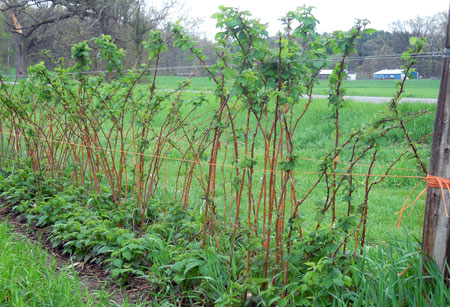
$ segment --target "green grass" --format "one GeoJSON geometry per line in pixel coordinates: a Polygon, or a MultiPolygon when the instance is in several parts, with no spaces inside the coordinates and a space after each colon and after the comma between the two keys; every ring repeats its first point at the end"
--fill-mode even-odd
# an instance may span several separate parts
{"type": "MultiPolygon", "coordinates": [[[[398,81],[394,80],[355,80],[353,81],[345,81],[344,86],[346,90],[346,95],[353,96],[363,96],[386,97],[392,97],[396,90],[396,85],[398,81]]],[[[407,80],[405,88],[405,93],[402,97],[421,98],[437,98],[439,92],[440,80],[407,80]]],[[[315,91],[315,94],[326,94],[327,88],[327,81],[320,81],[315,91]]]]}
{"type": "MultiPolygon", "coordinates": [[[[356,291],[352,305],[359,306],[448,306],[450,302],[450,294],[446,280],[433,263],[425,262],[418,243],[410,239],[399,241],[392,238],[388,244],[382,244],[368,247],[364,249],[364,254],[358,257],[351,269],[354,278],[356,282],[356,291]]],[[[348,306],[348,301],[344,300],[346,296],[341,294],[340,296],[334,296],[336,306],[348,306]]]]}
{"type": "MultiPolygon", "coordinates": [[[[189,78],[182,76],[157,76],[157,89],[174,89],[179,84],[184,82],[189,78]]],[[[208,77],[193,77],[191,80],[191,85],[189,90],[198,91],[214,91],[216,87],[214,82],[208,77]]],[[[147,84],[151,84],[152,80],[153,80],[153,76],[144,76],[140,81],[140,83],[147,84]]]]}
{"type": "Polygon", "coordinates": [[[68,269],[58,270],[56,261],[43,251],[40,244],[32,244],[25,238],[12,232],[7,223],[3,222],[0,225],[0,305],[5,306],[103,306],[109,305],[107,292],[100,290],[93,292],[89,292],[80,281],[73,270],[68,269]]]}
{"type": "MultiPolygon", "coordinates": [[[[404,233],[397,231],[396,226],[397,217],[395,213],[400,209],[413,187],[420,180],[416,179],[394,177],[386,179],[384,183],[374,187],[369,199],[368,238],[385,240],[392,236],[403,237],[404,233]]],[[[318,171],[320,162],[308,160],[313,159],[319,160],[332,149],[334,125],[330,115],[330,111],[325,100],[317,100],[314,104],[301,123],[301,130],[295,135],[294,142],[296,147],[295,154],[301,158],[297,172],[318,171]]],[[[364,103],[349,102],[341,111],[342,127],[342,141],[354,129],[358,129],[366,124],[385,108],[385,104],[380,105],[364,103]]],[[[384,174],[385,169],[394,160],[402,150],[407,149],[407,145],[400,130],[396,130],[389,133],[385,144],[380,146],[373,174],[384,174]]],[[[427,109],[430,113],[407,124],[413,140],[417,140],[432,131],[435,106],[422,104],[405,104],[400,106],[402,112],[414,112],[427,109]]],[[[422,172],[418,170],[415,160],[404,157],[389,174],[401,176],[423,176],[422,172]]],[[[420,202],[416,207],[411,215],[404,218],[403,226],[410,232],[417,235],[419,230],[420,202]]],[[[305,192],[317,176],[299,174],[297,180],[300,186],[299,191],[305,192]]],[[[419,153],[426,164],[429,160],[430,148],[430,141],[419,147],[419,153]]],[[[325,190],[319,188],[313,195],[306,209],[313,210],[313,203],[323,197],[325,190]]],[[[359,162],[353,173],[360,174],[367,172],[367,165],[370,161],[366,158],[359,162]]],[[[347,150],[342,154],[341,161],[345,160],[351,153],[347,150]]],[[[355,177],[355,181],[361,185],[366,177],[355,177]]],[[[362,200],[362,195],[357,193],[355,203],[362,200]]],[[[337,166],[342,168],[346,164],[341,164],[337,166]]],[[[345,206],[345,202],[341,202],[341,206],[345,206]]],[[[360,186],[360,190],[364,188],[360,186]]]]}
{"type": "MultiPolygon", "coordinates": [[[[396,90],[396,85],[398,81],[394,80],[351,80],[343,82],[346,89],[346,95],[353,96],[391,97],[396,90]]],[[[423,80],[408,80],[406,84],[404,97],[419,98],[438,98],[440,80],[431,80],[425,79],[423,80]]],[[[196,91],[215,91],[215,84],[209,77],[193,77],[191,83],[189,90],[196,91]]],[[[176,87],[176,85],[186,80],[186,77],[176,76],[158,76],[157,83],[158,88],[163,89],[172,89],[176,87]]],[[[320,80],[315,89],[314,94],[321,95],[327,95],[328,85],[327,80],[320,80]]],[[[153,77],[145,76],[141,83],[150,83],[153,77]]]]}

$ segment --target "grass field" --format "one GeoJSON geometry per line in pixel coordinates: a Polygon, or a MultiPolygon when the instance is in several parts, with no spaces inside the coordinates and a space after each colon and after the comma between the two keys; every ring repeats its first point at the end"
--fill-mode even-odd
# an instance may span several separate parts
{"type": "MultiPolygon", "coordinates": [[[[343,84],[346,89],[346,95],[353,96],[363,96],[386,97],[390,97],[395,93],[397,81],[393,80],[356,80],[352,81],[347,81],[343,84]]],[[[440,80],[408,80],[406,84],[404,97],[419,98],[438,98],[440,80]]],[[[327,85],[326,81],[321,81],[316,89],[316,94],[326,94],[326,89],[327,85]]]]}
{"type": "MultiPolygon", "coordinates": [[[[395,93],[397,81],[393,80],[355,80],[351,81],[347,81],[343,84],[346,89],[346,95],[353,96],[391,97],[395,93]]],[[[419,98],[438,98],[440,80],[409,80],[406,84],[406,88],[404,97],[419,98]]],[[[188,90],[199,91],[215,91],[215,86],[213,81],[206,77],[193,77],[190,89],[188,90]]],[[[186,77],[164,76],[159,76],[157,84],[160,89],[173,89],[177,84],[186,80],[186,77]]],[[[328,84],[326,80],[320,80],[315,89],[314,94],[321,95],[327,95],[328,84]]],[[[151,78],[146,77],[143,82],[149,82],[151,78]]]]}

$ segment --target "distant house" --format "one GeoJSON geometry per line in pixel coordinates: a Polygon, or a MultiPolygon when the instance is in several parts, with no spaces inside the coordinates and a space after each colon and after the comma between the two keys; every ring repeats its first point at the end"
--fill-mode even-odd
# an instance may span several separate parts
{"type": "Polygon", "coordinates": [[[356,72],[347,71],[346,69],[347,77],[346,79],[349,80],[356,80],[356,72]]]}
{"type": "MultiPolygon", "coordinates": [[[[402,79],[404,76],[404,71],[400,69],[385,69],[374,73],[374,79],[377,80],[393,79],[396,80],[402,79]]],[[[411,72],[412,76],[413,74],[413,79],[418,79],[419,75],[417,72],[411,72]]]]}
{"type": "MultiPolygon", "coordinates": [[[[327,80],[332,73],[334,71],[331,69],[324,69],[320,70],[318,77],[319,80],[327,80]]],[[[356,80],[356,73],[345,70],[345,71],[347,74],[346,80],[356,80]]]]}
{"type": "Polygon", "coordinates": [[[319,80],[327,80],[332,73],[334,71],[331,69],[324,69],[320,70],[318,77],[319,80]]]}

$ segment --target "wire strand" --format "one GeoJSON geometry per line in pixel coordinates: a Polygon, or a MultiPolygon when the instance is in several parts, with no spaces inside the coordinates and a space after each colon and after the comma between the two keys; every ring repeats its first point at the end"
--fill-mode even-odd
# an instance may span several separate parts
{"type": "MultiPolygon", "coordinates": [[[[210,166],[216,166],[224,168],[235,169],[237,166],[216,163],[212,163],[198,160],[197,161],[193,160],[169,157],[165,156],[142,153],[131,151],[104,148],[102,147],[57,140],[51,140],[51,142],[56,143],[87,148],[102,151],[111,151],[128,155],[141,156],[155,158],[159,158],[165,160],[169,160],[181,162],[185,162],[210,166]]],[[[326,172],[308,171],[291,171],[292,174],[315,175],[319,175],[323,174],[326,175],[349,176],[368,177],[391,178],[405,178],[422,179],[426,178],[425,176],[409,175],[401,175],[379,174],[368,174],[350,173],[334,172],[330,173],[326,172]]],[[[279,170],[256,169],[252,169],[253,172],[266,173],[285,173],[285,171],[279,170]]],[[[32,139],[50,142],[49,138],[33,136],[29,136],[32,139]]],[[[14,133],[2,132],[0,134],[13,136],[16,137],[22,137],[14,133]]],[[[241,167],[240,170],[249,170],[251,168],[241,167]]]]}

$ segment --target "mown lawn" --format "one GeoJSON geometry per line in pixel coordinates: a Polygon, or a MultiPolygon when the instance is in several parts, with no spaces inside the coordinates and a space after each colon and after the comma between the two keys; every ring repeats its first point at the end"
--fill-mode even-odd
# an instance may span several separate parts
{"type": "MultiPolygon", "coordinates": [[[[346,95],[353,96],[391,97],[395,93],[397,81],[395,80],[349,80],[344,83],[344,87],[346,88],[346,95]]],[[[432,80],[424,79],[422,80],[409,80],[406,84],[404,97],[419,98],[438,98],[440,80],[432,80]]],[[[213,81],[206,77],[193,77],[191,83],[189,90],[198,91],[215,91],[215,85],[213,81]]],[[[171,89],[175,88],[177,84],[186,80],[186,77],[178,76],[159,76],[157,80],[157,84],[160,89],[171,89]]],[[[326,80],[320,80],[316,86],[314,94],[323,95],[327,95],[328,83],[326,80]]],[[[149,83],[153,79],[149,76],[144,78],[142,83],[149,83]]]]}

